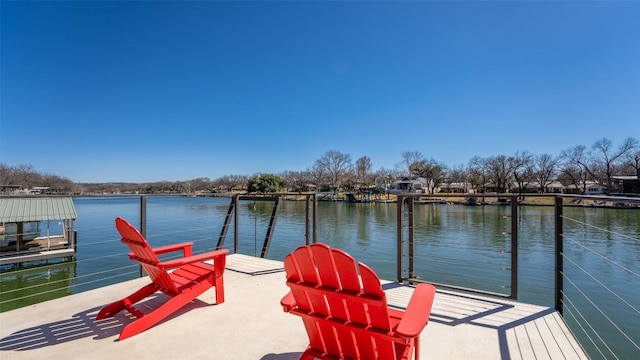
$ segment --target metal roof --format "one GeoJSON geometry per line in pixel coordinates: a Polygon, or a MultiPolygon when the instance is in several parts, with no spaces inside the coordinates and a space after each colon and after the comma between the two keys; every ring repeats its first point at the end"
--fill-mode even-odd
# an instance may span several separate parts
{"type": "Polygon", "coordinates": [[[32,198],[0,198],[0,221],[5,223],[14,222],[38,221],[47,220],[77,219],[77,213],[71,197],[34,197],[32,198]]]}

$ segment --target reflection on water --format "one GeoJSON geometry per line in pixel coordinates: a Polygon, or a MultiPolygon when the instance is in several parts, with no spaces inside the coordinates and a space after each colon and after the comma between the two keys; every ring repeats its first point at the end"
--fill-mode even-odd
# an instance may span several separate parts
{"type": "Polygon", "coordinates": [[[0,272],[0,292],[2,295],[0,298],[0,312],[6,311],[52,299],[62,297],[71,294],[71,282],[76,276],[76,271],[77,265],[75,261],[62,261],[54,264],[40,265],[35,267],[27,268],[22,267],[6,271],[0,272]]]}

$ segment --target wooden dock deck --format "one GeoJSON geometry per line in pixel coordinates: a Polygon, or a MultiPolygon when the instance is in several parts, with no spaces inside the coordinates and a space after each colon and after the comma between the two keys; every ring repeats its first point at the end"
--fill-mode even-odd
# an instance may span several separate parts
{"type": "Polygon", "coordinates": [[[69,247],[68,239],[62,235],[48,236],[38,237],[25,243],[21,244],[20,249],[16,249],[16,244],[0,247],[0,265],[4,265],[15,264],[33,261],[38,261],[59,258],[72,257],[75,253],[74,249],[69,247]]]}
{"type": "MultiPolygon", "coordinates": [[[[160,324],[138,335],[120,342],[116,339],[123,326],[131,320],[126,314],[120,313],[115,318],[96,321],[95,316],[102,306],[129,294],[148,282],[147,278],[133,280],[6,312],[0,314],[0,358],[5,359],[49,359],[72,358],[115,359],[157,359],[189,357],[199,359],[297,360],[309,343],[300,318],[283,312],[279,303],[288,290],[281,262],[237,254],[228,256],[225,277],[225,303],[213,306],[214,291],[208,291],[191,304],[160,324]]],[[[421,335],[422,346],[421,355],[425,359],[588,359],[558,313],[545,307],[442,290],[438,290],[429,323],[421,335]]],[[[384,285],[391,306],[405,308],[414,288],[387,281],[384,285]]],[[[142,302],[150,307],[158,301],[154,296],[142,302]]]]}

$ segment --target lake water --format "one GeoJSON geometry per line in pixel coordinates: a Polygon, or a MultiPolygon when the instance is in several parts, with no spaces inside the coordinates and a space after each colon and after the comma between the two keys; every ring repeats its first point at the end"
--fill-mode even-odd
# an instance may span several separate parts
{"type": "MultiPolygon", "coordinates": [[[[565,216],[575,220],[565,220],[565,277],[565,298],[570,310],[565,312],[565,319],[593,358],[638,358],[640,351],[634,344],[639,344],[640,298],[640,209],[618,209],[566,207],[565,216]],[[599,330],[602,339],[597,339],[580,320],[582,315],[599,330]],[[627,336],[621,335],[607,320],[611,317],[627,336]],[[612,348],[613,357],[607,349],[599,350],[603,343],[612,348]]],[[[415,209],[415,275],[426,281],[506,294],[510,293],[510,239],[511,219],[509,206],[471,206],[436,204],[416,204],[415,209]]],[[[78,239],[78,251],[75,261],[2,272],[0,280],[1,289],[0,312],[14,308],[139,277],[140,269],[126,257],[127,248],[121,244],[113,220],[120,215],[136,226],[140,220],[140,197],[127,197],[74,197],[78,218],[75,223],[78,239]]],[[[373,268],[382,279],[396,280],[396,203],[374,203],[318,202],[317,240],[344,250],[373,268]]],[[[147,202],[147,239],[154,247],[184,241],[194,241],[194,253],[215,249],[230,202],[228,198],[166,196],[149,196],[147,202]]],[[[554,306],[554,214],[552,206],[520,206],[518,216],[519,252],[519,277],[518,300],[548,306],[554,306]]],[[[305,201],[283,201],[281,206],[267,258],[279,260],[305,241],[305,201]]],[[[239,253],[260,256],[273,206],[271,202],[241,201],[239,207],[239,253]]],[[[224,245],[233,248],[233,221],[224,245]]],[[[43,228],[60,226],[53,222],[43,224],[43,228]]],[[[406,265],[402,276],[408,276],[406,265]]]]}

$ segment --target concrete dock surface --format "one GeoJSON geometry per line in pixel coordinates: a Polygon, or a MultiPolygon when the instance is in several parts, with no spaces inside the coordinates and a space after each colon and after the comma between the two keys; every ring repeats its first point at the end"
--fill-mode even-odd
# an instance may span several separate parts
{"type": "MultiPolygon", "coordinates": [[[[6,312],[0,314],[0,358],[4,360],[15,359],[182,359],[297,360],[308,345],[308,339],[300,318],[283,312],[279,300],[288,292],[282,262],[233,253],[227,257],[227,267],[224,274],[225,302],[214,306],[215,290],[211,289],[159,324],[133,337],[118,342],[118,335],[124,326],[132,321],[132,316],[123,311],[113,318],[96,321],[95,316],[103,306],[130,294],[150,282],[146,277],[88,291],[6,312]]],[[[429,359],[588,359],[558,313],[552,308],[438,289],[429,323],[421,335],[421,358],[429,359]]],[[[414,289],[406,284],[385,282],[384,287],[390,307],[405,308],[414,289]]],[[[158,293],[136,305],[144,312],[162,302],[164,295],[158,293]]]]}

